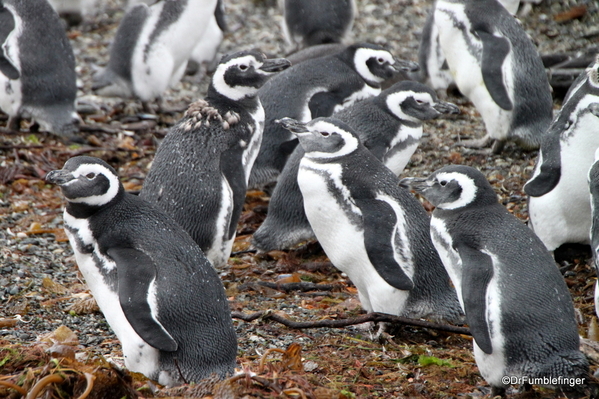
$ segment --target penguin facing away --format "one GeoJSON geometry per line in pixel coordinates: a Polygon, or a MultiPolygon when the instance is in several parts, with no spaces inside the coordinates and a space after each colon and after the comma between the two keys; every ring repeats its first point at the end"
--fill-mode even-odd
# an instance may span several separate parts
{"type": "Polygon", "coordinates": [[[286,41],[297,49],[323,44],[334,43],[341,43],[351,30],[356,12],[355,0],[329,0],[325,1],[315,0],[283,0],[283,31],[286,41]]]}
{"type": "Polygon", "coordinates": [[[19,1],[15,0],[3,0],[0,4],[0,109],[9,115],[9,128],[18,130],[20,117],[31,118],[40,125],[41,130],[67,137],[72,137],[77,129],[79,118],[75,110],[76,88],[75,59],[72,48],[57,14],[46,0],[19,1]]]}
{"type": "Polygon", "coordinates": [[[348,125],[334,118],[316,118],[307,124],[285,117],[280,123],[297,135],[305,153],[301,161],[297,179],[304,199],[305,211],[315,234],[332,263],[347,275],[357,288],[362,307],[369,312],[381,312],[415,318],[426,317],[440,320],[457,321],[462,317],[455,292],[449,283],[449,278],[430,240],[428,216],[415,198],[406,190],[398,186],[399,179],[361,144],[356,134],[348,125]]]}
{"type": "MultiPolygon", "coordinates": [[[[423,134],[422,122],[442,115],[459,113],[459,108],[450,103],[439,101],[434,91],[423,84],[411,81],[403,81],[397,83],[377,96],[360,101],[332,115],[352,127],[365,147],[397,176],[401,173],[416,149],[423,134]]],[[[299,164],[305,152],[299,145],[291,155],[278,179],[270,200],[266,219],[252,237],[253,246],[262,251],[286,249],[305,240],[312,239],[314,235],[304,211],[303,199],[297,181],[299,164]]]]}
{"type": "Polygon", "coordinates": [[[99,95],[106,96],[133,97],[140,99],[144,104],[159,98],[165,90],[178,82],[184,74],[187,63],[195,47],[200,40],[211,18],[213,18],[217,0],[186,0],[182,1],[160,1],[149,6],[144,3],[137,4],[128,10],[118,28],[110,50],[110,56],[108,64],[104,70],[96,76],[93,88],[99,95]]]}
{"type": "Polygon", "coordinates": [[[438,0],[434,13],[434,20],[439,33],[439,41],[452,75],[460,92],[470,99],[480,113],[485,124],[487,135],[480,140],[462,141],[462,145],[481,147],[487,144],[491,139],[495,140],[493,152],[499,153],[507,140],[512,140],[525,149],[534,149],[540,146],[542,136],[550,125],[552,117],[552,100],[549,82],[540,58],[531,40],[515,18],[496,0],[438,0]]]}
{"type": "Polygon", "coordinates": [[[431,221],[431,237],[457,292],[474,340],[474,356],[481,374],[493,389],[492,395],[501,394],[506,386],[502,380],[504,376],[535,378],[550,377],[588,377],[588,360],[579,350],[579,337],[572,299],[563,278],[551,257],[537,236],[499,203],[495,192],[482,173],[472,167],[453,165],[439,169],[426,179],[404,178],[400,184],[413,188],[435,206],[431,221]]]}
{"type": "Polygon", "coordinates": [[[306,122],[316,117],[329,116],[359,100],[377,95],[381,92],[381,83],[392,78],[402,71],[416,71],[418,67],[416,63],[396,59],[386,50],[380,46],[363,43],[349,46],[341,52],[325,57],[310,59],[293,66],[267,82],[258,92],[265,110],[264,140],[250,177],[249,188],[263,188],[268,185],[274,183],[297,144],[297,139],[290,133],[274,122],[284,117],[289,117],[306,122]]]}
{"type": "MultiPolygon", "coordinates": [[[[592,215],[592,220],[590,232],[590,239],[592,248],[594,264],[597,275],[599,275],[599,161],[599,147],[595,153],[595,160],[590,169],[588,175],[588,179],[590,192],[592,215]]],[[[599,280],[597,280],[595,284],[594,302],[595,304],[595,312],[599,317],[599,280]]],[[[594,110],[599,117],[599,103],[596,103],[593,107],[594,110]]]]}
{"type": "Polygon", "coordinates": [[[48,182],[59,185],[67,201],[64,213],[65,228],[79,268],[107,321],[121,342],[127,368],[169,386],[204,379],[215,373],[222,378],[232,373],[236,363],[237,341],[224,288],[218,276],[200,249],[184,230],[167,215],[138,197],[125,192],[114,169],[103,161],[94,157],[80,156],[69,159],[61,170],[52,171],[45,177],[48,182]]]}
{"type": "Polygon", "coordinates": [[[142,198],[162,209],[183,227],[204,251],[215,268],[225,264],[229,258],[239,217],[243,208],[249,175],[261,144],[264,119],[264,111],[257,95],[258,90],[270,76],[290,66],[286,59],[267,59],[259,51],[244,51],[223,57],[214,74],[205,99],[191,104],[185,115],[168,133],[159,147],[140,194],[142,198]]]}
{"type": "Polygon", "coordinates": [[[566,96],[562,107],[545,135],[533,175],[523,188],[529,196],[528,205],[530,219],[529,224],[551,252],[564,243],[573,243],[590,244],[589,232],[591,225],[591,209],[588,184],[586,180],[589,169],[593,163],[595,150],[599,145],[599,138],[597,134],[598,116],[593,110],[593,104],[599,102],[599,58],[580,75],[571,87],[566,96]]]}

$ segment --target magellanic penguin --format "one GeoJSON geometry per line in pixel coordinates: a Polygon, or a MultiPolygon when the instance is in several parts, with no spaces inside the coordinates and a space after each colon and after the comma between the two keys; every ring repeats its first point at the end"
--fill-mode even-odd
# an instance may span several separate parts
{"type": "Polygon", "coordinates": [[[588,185],[586,181],[589,168],[593,162],[595,149],[599,146],[599,136],[597,132],[599,120],[596,114],[592,112],[591,104],[599,102],[599,56],[595,63],[579,76],[568,92],[562,107],[545,135],[533,175],[523,188],[529,196],[528,207],[531,227],[544,243],[548,250],[552,251],[565,243],[590,243],[589,233],[591,222],[591,210],[588,185]]]}
{"type": "MultiPolygon", "coordinates": [[[[439,101],[434,91],[423,84],[411,81],[403,81],[397,83],[377,96],[356,103],[332,115],[352,127],[365,147],[397,176],[401,173],[419,144],[423,131],[423,121],[432,119],[444,114],[459,113],[459,108],[450,103],[439,101]]],[[[306,217],[302,197],[297,180],[299,165],[304,153],[303,147],[298,146],[291,155],[278,179],[269,203],[267,217],[252,238],[253,246],[262,251],[286,249],[305,240],[313,238],[314,234],[306,217]]]]}
{"type": "Polygon", "coordinates": [[[264,111],[257,95],[258,90],[269,77],[291,65],[286,59],[267,59],[259,51],[244,51],[223,57],[214,74],[205,99],[191,104],[184,116],[168,133],[159,147],[140,194],[142,198],[162,209],[179,223],[201,247],[215,268],[225,264],[229,258],[239,217],[244,203],[249,175],[261,143],[264,118],[264,111]]]}
{"type": "MultiPolygon", "coordinates": [[[[588,173],[588,180],[590,192],[592,214],[590,235],[590,239],[592,248],[595,271],[599,277],[599,161],[599,147],[595,153],[595,159],[588,173]]],[[[595,291],[594,298],[596,314],[599,316],[599,278],[595,284],[595,291]]],[[[596,103],[593,107],[593,109],[599,117],[599,103],[596,103]]]]}
{"type": "MultiPolygon", "coordinates": [[[[430,87],[437,91],[441,95],[446,95],[447,90],[454,82],[439,42],[439,32],[434,20],[434,6],[429,13],[423,28],[419,50],[419,57],[418,62],[421,68],[419,72],[415,73],[417,80],[425,83],[430,87]]],[[[519,0],[498,0],[512,15],[517,12],[519,4],[519,0]]]]}
{"type": "Polygon", "coordinates": [[[184,0],[180,1],[160,1],[149,6],[144,3],[133,6],[125,15],[120,23],[111,46],[108,65],[95,79],[93,87],[99,95],[107,96],[134,97],[140,99],[147,109],[149,102],[159,98],[167,88],[177,83],[183,75],[192,52],[204,33],[209,21],[213,18],[217,0],[184,0]]]}
{"type": "Polygon", "coordinates": [[[350,33],[356,13],[356,7],[355,0],[281,0],[283,7],[283,31],[286,41],[297,50],[302,48],[329,43],[341,43],[346,36],[350,33]]]}
{"type": "Polygon", "coordinates": [[[330,260],[338,269],[346,273],[357,289],[362,306],[367,312],[381,312],[413,318],[425,317],[439,320],[458,321],[461,314],[456,294],[440,259],[432,244],[429,233],[429,217],[416,199],[406,190],[398,186],[399,179],[360,143],[358,136],[348,125],[334,118],[317,118],[307,124],[285,117],[280,123],[297,135],[305,153],[301,161],[297,178],[304,200],[305,211],[316,236],[330,260]]]}
{"type": "Polygon", "coordinates": [[[198,246],[180,226],[166,214],[138,197],[125,192],[114,169],[102,160],[92,157],[80,156],[69,159],[61,170],[52,171],[45,177],[48,182],[59,185],[67,201],[64,216],[65,229],[74,252],[78,266],[107,321],[121,342],[126,366],[129,370],[142,373],[164,385],[174,385],[185,382],[197,382],[214,374],[223,377],[232,373],[236,363],[237,341],[224,288],[218,276],[198,246]]]}
{"type": "Polygon", "coordinates": [[[548,79],[539,55],[531,40],[515,18],[496,0],[437,0],[434,15],[435,24],[439,32],[439,41],[452,75],[459,90],[470,99],[482,116],[487,132],[486,136],[479,140],[464,141],[460,144],[472,146],[483,146],[494,138],[493,152],[500,152],[506,140],[512,140],[525,149],[534,149],[540,146],[542,136],[550,125],[552,117],[552,99],[548,79]]]}
{"type": "Polygon", "coordinates": [[[77,92],[74,54],[58,15],[46,0],[2,0],[0,4],[0,109],[9,115],[9,128],[18,130],[20,117],[30,118],[39,124],[41,130],[67,137],[72,137],[77,129],[79,118],[75,109],[75,101],[77,92]]]}
{"type": "Polygon", "coordinates": [[[494,390],[493,396],[501,393],[507,385],[505,376],[532,378],[555,377],[588,377],[588,364],[586,358],[579,350],[579,337],[572,299],[563,278],[551,257],[537,236],[499,203],[495,192],[482,173],[473,168],[461,165],[451,165],[438,170],[425,179],[403,178],[401,184],[415,189],[436,207],[432,215],[430,233],[434,244],[456,289],[474,340],[474,356],[481,374],[494,390]]]}
{"type": "Polygon", "coordinates": [[[265,120],[264,139],[257,159],[250,177],[249,188],[262,188],[274,182],[286,163],[287,159],[297,145],[297,139],[274,121],[285,117],[289,117],[305,122],[317,117],[329,116],[359,100],[378,95],[381,91],[381,83],[396,76],[400,71],[414,71],[418,69],[417,63],[397,60],[386,50],[380,46],[363,43],[349,46],[344,50],[330,56],[310,59],[293,66],[267,82],[259,91],[259,96],[264,106],[266,116],[265,120]]]}

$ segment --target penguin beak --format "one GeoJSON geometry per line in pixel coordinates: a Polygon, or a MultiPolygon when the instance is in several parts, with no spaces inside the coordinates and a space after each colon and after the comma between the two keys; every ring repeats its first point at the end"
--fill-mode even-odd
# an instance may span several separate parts
{"type": "Polygon", "coordinates": [[[416,72],[420,70],[420,69],[419,65],[415,62],[403,60],[396,58],[394,58],[395,63],[392,66],[395,71],[398,72],[402,71],[403,72],[416,72]]]}
{"type": "Polygon", "coordinates": [[[455,105],[451,103],[447,102],[440,101],[432,105],[434,109],[441,114],[460,114],[460,109],[455,105]]]}
{"type": "Polygon", "coordinates": [[[72,173],[68,171],[60,169],[62,170],[55,170],[51,171],[45,176],[45,180],[50,183],[56,184],[60,186],[64,185],[75,179],[72,173]]]}
{"type": "Polygon", "coordinates": [[[306,126],[306,124],[291,118],[287,117],[275,121],[275,123],[279,124],[291,132],[297,134],[301,134],[310,133],[306,126]]]}
{"type": "Polygon", "coordinates": [[[427,179],[411,177],[400,179],[399,186],[404,188],[411,189],[421,194],[425,191],[425,189],[429,187],[427,183],[427,179]]]}
{"type": "Polygon", "coordinates": [[[262,71],[269,73],[274,73],[282,71],[286,69],[291,66],[291,62],[284,58],[278,58],[274,59],[266,59],[262,65],[259,69],[262,71]]]}

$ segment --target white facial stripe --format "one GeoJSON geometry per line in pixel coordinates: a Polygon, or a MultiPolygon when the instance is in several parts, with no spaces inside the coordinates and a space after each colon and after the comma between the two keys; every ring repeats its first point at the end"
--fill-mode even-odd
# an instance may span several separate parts
{"type": "Polygon", "coordinates": [[[445,180],[448,182],[452,180],[457,181],[462,188],[462,192],[458,200],[448,203],[439,204],[437,207],[441,209],[450,210],[459,208],[467,205],[474,200],[477,192],[477,188],[475,182],[469,176],[459,173],[452,172],[454,173],[440,173],[435,176],[439,182],[445,180]]]}
{"type": "Polygon", "coordinates": [[[392,66],[395,62],[392,56],[388,51],[382,50],[378,50],[366,48],[358,48],[354,56],[354,64],[357,71],[365,80],[370,81],[378,82],[379,83],[383,81],[383,79],[373,74],[368,67],[366,63],[370,58],[380,58],[388,62],[389,62],[392,66]]]}
{"type": "Polygon", "coordinates": [[[430,104],[434,102],[430,94],[429,93],[408,91],[401,91],[403,92],[394,93],[388,96],[386,102],[387,106],[391,112],[395,115],[400,119],[409,121],[414,122],[421,122],[419,119],[408,115],[403,112],[401,108],[401,104],[408,98],[412,97],[417,101],[419,101],[430,104]]]}
{"type": "MultiPolygon", "coordinates": [[[[117,177],[107,168],[98,164],[83,164],[76,169],[73,173],[75,179],[77,179],[81,176],[85,176],[90,173],[93,173],[97,175],[103,175],[108,179],[110,184],[107,192],[101,195],[96,195],[68,200],[71,202],[76,203],[81,203],[98,206],[103,205],[111,201],[117,194],[119,189],[120,183],[117,177]]],[[[73,180],[66,185],[71,184],[77,180],[73,180]]]]}
{"type": "Polygon", "coordinates": [[[350,133],[341,129],[333,124],[324,121],[320,121],[309,127],[309,130],[313,132],[322,132],[339,133],[343,139],[345,143],[341,148],[341,149],[333,153],[327,152],[314,151],[306,153],[307,158],[316,158],[320,159],[335,158],[349,154],[358,148],[359,140],[350,133]]]}
{"type": "Polygon", "coordinates": [[[232,87],[227,84],[224,79],[224,75],[229,67],[244,64],[248,66],[253,66],[257,74],[269,75],[268,73],[260,70],[262,63],[258,62],[253,56],[248,55],[243,57],[233,59],[223,64],[219,64],[213,75],[212,82],[215,89],[221,94],[233,100],[239,100],[245,97],[255,94],[258,90],[258,88],[246,86],[238,86],[232,87]]]}

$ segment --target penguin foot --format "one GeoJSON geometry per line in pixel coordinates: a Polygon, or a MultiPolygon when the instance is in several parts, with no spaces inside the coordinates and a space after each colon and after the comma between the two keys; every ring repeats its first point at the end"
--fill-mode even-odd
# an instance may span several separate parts
{"type": "Polygon", "coordinates": [[[21,117],[19,116],[10,116],[8,120],[7,125],[7,129],[10,131],[16,131],[16,132],[20,131],[20,127],[21,117]]]}
{"type": "Polygon", "coordinates": [[[499,387],[493,386],[491,389],[491,398],[495,398],[497,397],[504,398],[506,394],[506,388],[502,386],[503,387],[499,387]]]}
{"type": "Polygon", "coordinates": [[[472,148],[482,148],[488,146],[492,139],[488,134],[483,137],[479,139],[461,140],[458,142],[453,145],[455,146],[460,146],[472,148]]]}

